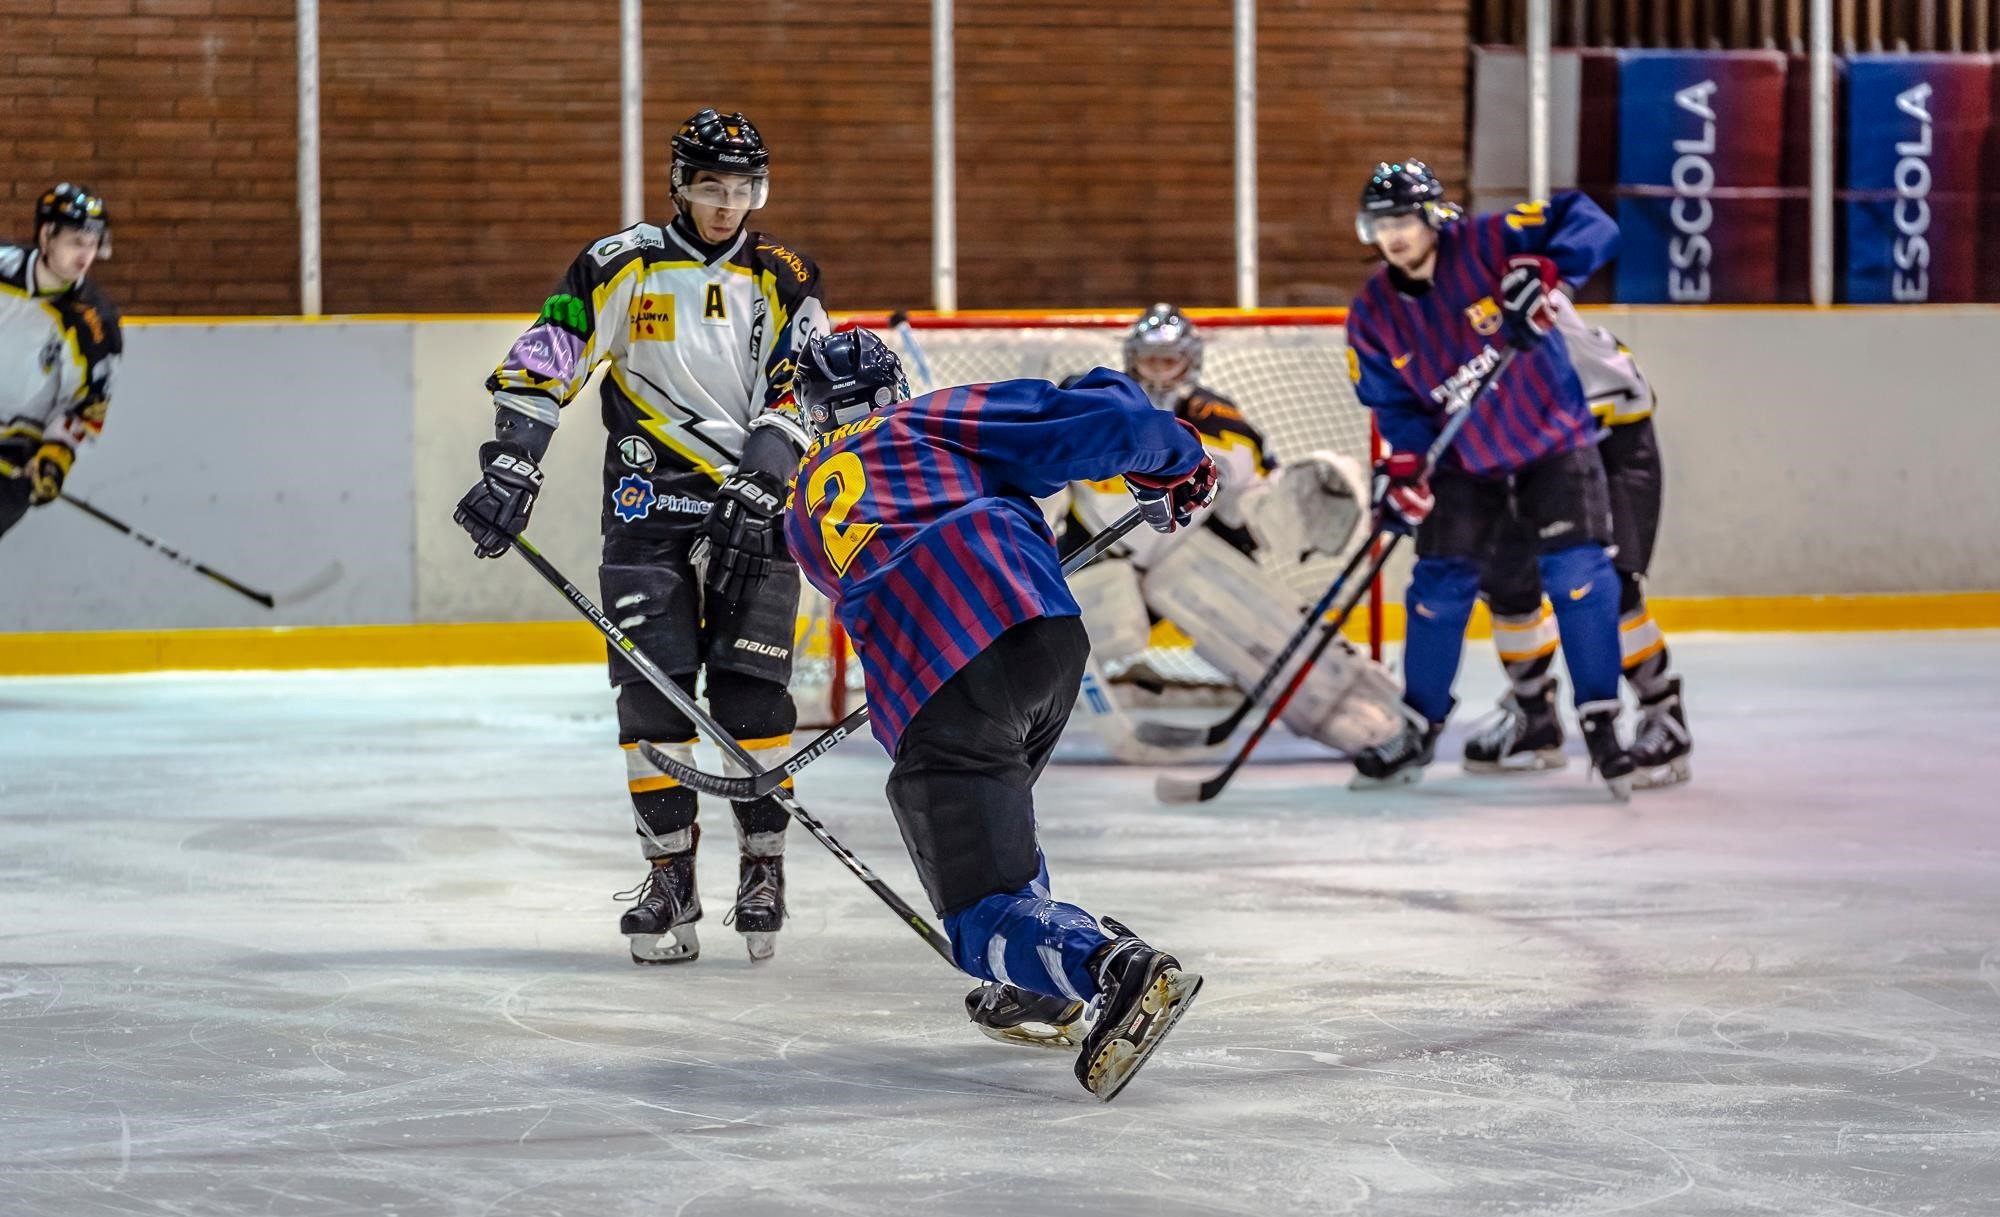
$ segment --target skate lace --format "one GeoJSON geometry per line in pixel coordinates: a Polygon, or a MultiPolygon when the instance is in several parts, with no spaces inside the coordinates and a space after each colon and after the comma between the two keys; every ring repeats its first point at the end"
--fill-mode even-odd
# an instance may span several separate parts
{"type": "Polygon", "coordinates": [[[1514,694],[1510,693],[1493,709],[1472,724],[1470,734],[1473,741],[1498,748],[1510,744],[1520,737],[1527,720],[1514,694]]]}
{"type": "Polygon", "coordinates": [[[1670,713],[1663,710],[1658,712],[1649,712],[1642,721],[1640,732],[1630,751],[1640,754],[1651,754],[1665,751],[1680,741],[1681,729],[1670,713]]]}
{"type": "Polygon", "coordinates": [[[665,872],[666,867],[650,867],[649,873],[631,888],[613,894],[611,898],[618,902],[632,901],[663,906],[667,899],[665,872]]]}

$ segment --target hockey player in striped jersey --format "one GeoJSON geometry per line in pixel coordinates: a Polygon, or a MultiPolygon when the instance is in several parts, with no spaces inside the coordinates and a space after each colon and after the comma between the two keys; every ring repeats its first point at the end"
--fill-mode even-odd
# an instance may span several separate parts
{"type": "Polygon", "coordinates": [[[1553,337],[1552,299],[1563,281],[1580,282],[1616,253],[1617,226],[1581,193],[1569,192],[1507,212],[1464,218],[1444,197],[1444,186],[1422,163],[1381,164],[1362,191],[1357,234],[1385,260],[1356,296],[1347,323],[1352,375],[1392,454],[1384,464],[1383,523],[1416,533],[1417,560],[1406,596],[1405,700],[1416,720],[1391,742],[1356,756],[1357,785],[1414,781],[1434,756],[1435,740],[1455,705],[1452,691],[1481,571],[1500,527],[1516,512],[1535,535],[1535,564],[1549,589],[1592,766],[1621,798],[1629,793],[1633,764],[1618,737],[1619,587],[1606,550],[1612,538],[1608,492],[1593,418],[1563,340],[1553,337]],[[1427,480],[1422,457],[1451,409],[1473,410],[1456,442],[1427,480]],[[1501,360],[1495,341],[1514,347],[1519,356],[1476,402],[1471,397],[1501,360]]]}
{"type": "Polygon", "coordinates": [[[65,182],[43,193],[36,201],[32,242],[25,246],[0,245],[0,457],[14,472],[0,480],[0,537],[5,535],[32,508],[57,499],[81,446],[100,435],[108,408],[112,376],[123,349],[119,314],[87,272],[110,248],[109,217],[104,200],[90,189],[65,182]]]}
{"type": "Polygon", "coordinates": [[[1152,406],[1129,377],[1099,368],[1065,390],[1043,380],[1016,380],[939,390],[910,401],[897,357],[872,333],[855,329],[812,342],[801,355],[795,392],[818,436],[799,469],[785,529],[805,577],[827,595],[862,659],[874,733],[894,758],[886,794],[917,871],[950,939],[958,967],[987,984],[967,997],[973,1020],[989,1027],[1002,1019],[1069,1025],[1094,1001],[1100,1011],[1082,1041],[1075,1072],[1083,1086],[1107,1101],[1122,1088],[1192,1001],[1201,979],[1121,926],[1051,897],[1049,873],[1036,841],[1033,788],[1075,704],[1090,643],[1060,569],[1054,537],[1035,500],[1079,479],[1123,477],[1147,522],[1162,533],[1184,527],[1215,492],[1215,468],[1191,428],[1152,406]]]}
{"type": "MultiPolygon", "coordinates": [[[[620,628],[691,692],[701,671],[711,713],[754,758],[786,755],[797,714],[788,688],[799,587],[797,570],[783,552],[780,516],[788,479],[809,439],[789,394],[796,350],[827,327],[815,264],[747,223],[768,194],[768,152],[758,132],[743,116],[704,109],[683,123],[673,138],[670,174],[677,215],[667,226],[641,223],[587,245],[486,384],[496,408],[495,439],[480,447],[481,479],[462,499],[456,515],[482,557],[502,556],[525,525],[543,477],[538,467],[562,413],[600,365],[604,451],[601,584],[604,602],[620,628]]],[[[695,960],[702,907],[695,883],[696,794],[654,767],[636,747],[641,739],[680,759],[692,760],[695,728],[668,700],[614,655],[610,662],[629,791],[647,870],[619,924],[636,963],[663,964],[695,960]]],[[[785,915],[783,853],[788,815],[769,797],[733,806],[739,851],[737,898],[728,917],[754,960],[769,958],[785,915]]]]}
{"type": "MultiPolygon", "coordinates": [[[[1662,468],[1652,420],[1656,398],[1631,352],[1608,329],[1588,323],[1560,292],[1550,298],[1557,326],[1601,430],[1598,446],[1606,471],[1615,544],[1612,560],[1620,590],[1620,641],[1624,679],[1638,699],[1640,719],[1630,751],[1636,788],[1676,784],[1690,777],[1691,738],[1682,706],[1680,678],[1673,673],[1665,637],[1645,602],[1644,585],[1660,520],[1662,468]]],[[[1557,679],[1551,670],[1558,639],[1534,557],[1534,537],[1516,520],[1500,532],[1483,568],[1479,586],[1493,616],[1495,643],[1511,685],[1490,723],[1465,742],[1465,767],[1474,772],[1534,771],[1563,765],[1563,729],[1554,704],[1557,679]]]]}

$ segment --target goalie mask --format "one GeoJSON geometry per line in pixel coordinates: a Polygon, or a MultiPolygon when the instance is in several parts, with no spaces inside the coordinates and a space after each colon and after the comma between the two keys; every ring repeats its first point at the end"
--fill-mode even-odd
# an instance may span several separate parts
{"type": "Polygon", "coordinates": [[[1203,341],[1192,323],[1176,306],[1162,302],[1150,307],[1129,330],[1124,341],[1125,372],[1137,381],[1155,406],[1171,410],[1192,387],[1202,363],[1203,341]]]}
{"type": "Polygon", "coordinates": [[[791,390],[816,435],[823,436],[874,411],[910,398],[910,389],[897,356],[881,339],[866,329],[858,328],[814,337],[799,354],[791,390]]]}
{"type": "Polygon", "coordinates": [[[1375,221],[1388,217],[1419,214],[1433,231],[1462,216],[1462,208],[1445,200],[1445,186],[1425,163],[1414,159],[1396,163],[1380,163],[1363,189],[1356,217],[1356,234],[1363,244],[1376,245],[1375,221]]]}

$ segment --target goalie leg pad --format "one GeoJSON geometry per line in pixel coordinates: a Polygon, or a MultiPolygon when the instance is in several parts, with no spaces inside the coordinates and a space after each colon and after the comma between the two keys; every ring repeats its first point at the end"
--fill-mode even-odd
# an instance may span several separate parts
{"type": "Polygon", "coordinates": [[[1083,622],[1089,634],[1092,656],[1107,664],[1145,650],[1149,644],[1151,625],[1138,573],[1129,561],[1104,559],[1068,577],[1069,586],[1082,611],[1083,622]]]}
{"type": "MultiPolygon", "coordinates": [[[[1305,607],[1295,595],[1221,539],[1205,534],[1192,536],[1145,576],[1142,584],[1148,602],[1188,633],[1198,655],[1230,676],[1243,689],[1253,688],[1298,627],[1305,607]]],[[[1378,744],[1401,730],[1400,693],[1389,675],[1342,640],[1324,654],[1286,708],[1281,720],[1293,731],[1346,753],[1378,744]]]]}

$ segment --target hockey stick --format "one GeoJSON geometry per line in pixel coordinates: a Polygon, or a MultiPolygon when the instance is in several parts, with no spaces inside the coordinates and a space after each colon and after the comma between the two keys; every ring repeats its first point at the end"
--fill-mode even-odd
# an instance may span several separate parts
{"type": "MultiPolygon", "coordinates": [[[[826,754],[868,719],[869,708],[864,704],[788,757],[765,770],[759,770],[739,756],[735,758],[750,774],[739,777],[705,773],[664,754],[648,742],[640,741],[638,750],[655,766],[685,786],[700,792],[743,802],[762,797],[777,790],[801,770],[826,754]]],[[[1063,562],[1062,573],[1066,576],[1085,566],[1113,546],[1141,521],[1136,507],[1082,545],[1063,562]]]]}
{"type": "MultiPolygon", "coordinates": [[[[524,536],[513,537],[513,548],[613,644],[631,666],[742,767],[754,770],[753,759],[705,712],[695,699],[670,678],[613,623],[589,597],[566,579],[524,536]]],[[[941,956],[956,968],[949,939],[900,897],[786,791],[775,793],[783,809],[806,829],[941,956]]]]}
{"type": "MultiPolygon", "coordinates": [[[[1322,635],[1241,747],[1221,771],[1203,780],[1169,774],[1158,775],[1155,784],[1156,797],[1167,804],[1209,801],[1224,789],[1280,715],[1339,632],[1402,539],[1403,533],[1378,528],[1372,541],[1356,555],[1367,554],[1386,533],[1390,533],[1388,543],[1379,548],[1358,591],[1331,622],[1321,626],[1322,635]]],[[[1441,431],[1426,454],[1426,471],[1435,467],[1469,419],[1473,409],[1516,357],[1517,350],[1510,347],[1441,431]]],[[[1308,624],[1318,621],[1315,613],[1308,624]]]]}
{"type": "Polygon", "coordinates": [[[920,382],[919,393],[932,392],[937,386],[931,369],[922,347],[909,320],[907,311],[897,309],[889,318],[890,327],[902,341],[912,360],[920,382]]]}
{"type": "MultiPolygon", "coordinates": [[[[325,590],[341,578],[345,570],[337,560],[294,589],[276,594],[251,587],[186,555],[124,522],[83,499],[63,491],[60,499],[178,564],[270,609],[298,602],[325,590]]],[[[24,472],[0,460],[0,478],[13,479],[24,472]]]]}

